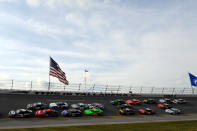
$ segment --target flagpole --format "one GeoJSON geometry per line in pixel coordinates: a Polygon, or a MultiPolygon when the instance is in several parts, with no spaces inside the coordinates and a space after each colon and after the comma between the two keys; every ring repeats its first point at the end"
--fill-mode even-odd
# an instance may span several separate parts
{"type": "Polygon", "coordinates": [[[48,87],[48,91],[50,91],[50,55],[49,57],[49,82],[48,87]]]}

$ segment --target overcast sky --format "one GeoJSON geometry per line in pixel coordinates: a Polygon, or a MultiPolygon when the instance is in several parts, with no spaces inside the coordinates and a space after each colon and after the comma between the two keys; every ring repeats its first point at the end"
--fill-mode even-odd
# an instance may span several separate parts
{"type": "MultiPolygon", "coordinates": [[[[70,83],[82,83],[84,80],[84,70],[87,70],[88,83],[120,85],[155,86],[190,86],[188,72],[197,75],[197,63],[196,59],[197,53],[197,0],[100,0],[0,0],[0,68],[0,79],[30,80],[37,81],[48,81],[49,63],[49,55],[59,64],[61,68],[66,74],[67,78],[70,83]]],[[[51,80],[56,82],[56,79],[51,80]]]]}

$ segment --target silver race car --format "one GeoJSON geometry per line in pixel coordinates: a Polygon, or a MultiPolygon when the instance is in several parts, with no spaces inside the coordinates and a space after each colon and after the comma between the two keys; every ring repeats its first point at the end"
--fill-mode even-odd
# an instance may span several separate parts
{"type": "Polygon", "coordinates": [[[171,114],[171,115],[180,114],[182,111],[180,109],[174,108],[168,108],[170,109],[165,109],[165,112],[171,114]]]}

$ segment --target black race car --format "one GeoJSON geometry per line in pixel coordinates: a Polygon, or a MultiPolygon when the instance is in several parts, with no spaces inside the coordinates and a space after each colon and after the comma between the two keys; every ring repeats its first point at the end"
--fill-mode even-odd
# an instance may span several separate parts
{"type": "Polygon", "coordinates": [[[110,101],[111,104],[116,106],[120,105],[125,104],[125,101],[120,99],[118,99],[110,101]]]}
{"type": "Polygon", "coordinates": [[[13,118],[22,118],[33,117],[34,115],[34,114],[31,110],[21,109],[17,109],[19,110],[14,111],[16,110],[12,110],[8,113],[8,117],[13,118]]]}
{"type": "Polygon", "coordinates": [[[67,102],[56,102],[56,103],[58,107],[58,109],[68,109],[69,106],[67,102]]]}
{"type": "Polygon", "coordinates": [[[123,105],[125,106],[120,106],[119,113],[122,115],[131,115],[135,114],[136,110],[131,106],[129,106],[123,105]]]}
{"type": "Polygon", "coordinates": [[[155,104],[156,102],[156,100],[154,99],[144,99],[143,102],[147,104],[155,104]]]}
{"type": "Polygon", "coordinates": [[[99,103],[93,103],[92,106],[97,108],[101,108],[99,109],[104,110],[104,105],[103,105],[99,103]]]}
{"type": "Polygon", "coordinates": [[[29,104],[27,105],[27,109],[30,110],[36,110],[34,111],[38,110],[41,110],[49,108],[48,107],[48,105],[40,102],[36,102],[38,103],[29,104]]]}

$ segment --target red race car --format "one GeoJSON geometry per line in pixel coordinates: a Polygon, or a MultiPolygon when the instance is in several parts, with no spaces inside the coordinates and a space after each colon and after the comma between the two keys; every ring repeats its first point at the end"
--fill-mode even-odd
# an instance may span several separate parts
{"type": "Polygon", "coordinates": [[[141,108],[137,111],[141,114],[148,115],[155,114],[155,111],[153,109],[149,108],[141,108]]]}
{"type": "Polygon", "coordinates": [[[57,117],[58,116],[58,112],[56,110],[50,109],[46,109],[42,110],[37,110],[35,114],[35,116],[40,117],[57,117]]]}
{"type": "Polygon", "coordinates": [[[127,103],[125,104],[131,104],[129,105],[133,104],[131,105],[137,105],[141,103],[141,101],[137,99],[130,99],[132,100],[128,100],[124,101],[127,103]]]}
{"type": "Polygon", "coordinates": [[[169,104],[165,103],[161,104],[158,104],[157,107],[161,109],[167,109],[173,107],[169,104]]]}

